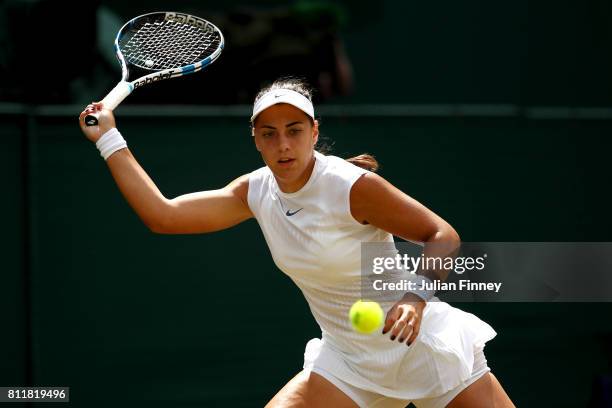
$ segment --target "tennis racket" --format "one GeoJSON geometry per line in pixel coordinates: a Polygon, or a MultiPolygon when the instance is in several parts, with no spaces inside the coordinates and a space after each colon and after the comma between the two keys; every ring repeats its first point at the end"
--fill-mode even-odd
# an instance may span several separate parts
{"type": "MultiPolygon", "coordinates": [[[[148,84],[197,72],[213,62],[219,57],[224,46],[224,38],[220,30],[213,24],[199,17],[179,12],[155,12],[138,16],[127,22],[119,31],[115,40],[116,55],[121,65],[122,79],[101,101],[105,109],[113,110],[135,89],[148,84]],[[130,76],[137,79],[130,80],[130,76]]],[[[85,124],[90,127],[98,124],[97,113],[85,116],[85,124]]]]}

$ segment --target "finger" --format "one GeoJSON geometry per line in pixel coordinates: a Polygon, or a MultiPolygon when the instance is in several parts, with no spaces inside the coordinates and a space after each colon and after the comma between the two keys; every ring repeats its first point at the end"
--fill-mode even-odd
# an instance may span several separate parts
{"type": "Polygon", "coordinates": [[[385,322],[382,333],[383,335],[387,333],[393,326],[397,319],[398,319],[400,312],[397,307],[393,306],[388,312],[386,316],[385,322]]]}
{"type": "Polygon", "coordinates": [[[407,340],[406,344],[409,346],[415,341],[419,333],[420,329],[421,321],[420,316],[415,316],[413,320],[414,320],[413,325],[413,330],[411,334],[407,340]]]}
{"type": "Polygon", "coordinates": [[[411,332],[414,326],[409,325],[414,314],[413,309],[405,307],[401,319],[397,321],[403,323],[397,327],[397,332],[398,340],[401,342],[405,341],[411,332]]]}
{"type": "Polygon", "coordinates": [[[81,113],[81,115],[85,115],[84,116],[91,113],[95,111],[95,109],[93,105],[88,105],[81,113]]]}
{"type": "Polygon", "coordinates": [[[391,334],[390,339],[393,341],[402,331],[406,325],[408,321],[408,314],[409,312],[407,308],[401,308],[401,314],[393,326],[391,330],[391,334]]]}
{"type": "Polygon", "coordinates": [[[403,332],[404,328],[405,328],[407,323],[406,319],[398,319],[393,327],[391,331],[390,340],[395,340],[398,335],[403,332]]]}
{"type": "Polygon", "coordinates": [[[399,336],[398,342],[402,343],[407,339],[409,340],[413,333],[415,324],[414,319],[409,319],[407,323],[399,336]]]}

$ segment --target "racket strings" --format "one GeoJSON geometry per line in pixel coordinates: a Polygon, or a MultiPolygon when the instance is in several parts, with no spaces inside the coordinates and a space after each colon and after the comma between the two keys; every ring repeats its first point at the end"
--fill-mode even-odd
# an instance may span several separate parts
{"type": "Polygon", "coordinates": [[[221,40],[217,31],[206,31],[195,26],[170,20],[148,22],[137,28],[133,29],[132,35],[124,37],[125,41],[120,41],[120,48],[128,63],[150,70],[159,70],[180,67],[195,63],[212,54],[217,48],[221,40]]]}

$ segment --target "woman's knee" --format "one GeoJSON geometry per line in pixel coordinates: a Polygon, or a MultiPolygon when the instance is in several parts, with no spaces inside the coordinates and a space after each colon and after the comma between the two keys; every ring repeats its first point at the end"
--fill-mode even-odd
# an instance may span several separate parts
{"type": "Polygon", "coordinates": [[[447,408],[511,408],[516,406],[512,402],[499,382],[491,372],[487,372],[478,379],[463,390],[447,405],[447,408]]]}

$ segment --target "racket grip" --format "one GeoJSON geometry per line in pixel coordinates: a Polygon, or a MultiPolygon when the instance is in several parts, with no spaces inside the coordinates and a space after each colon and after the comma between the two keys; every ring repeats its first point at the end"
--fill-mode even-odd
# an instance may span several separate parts
{"type": "MultiPolygon", "coordinates": [[[[128,82],[124,81],[120,81],[104,98],[101,102],[103,104],[103,108],[111,110],[114,110],[134,89],[132,84],[128,82]]],[[[85,117],[84,121],[87,126],[98,126],[98,118],[99,114],[90,114],[85,117]]]]}
{"type": "Polygon", "coordinates": [[[96,126],[98,125],[98,114],[88,114],[84,119],[85,124],[87,127],[96,126]]]}

